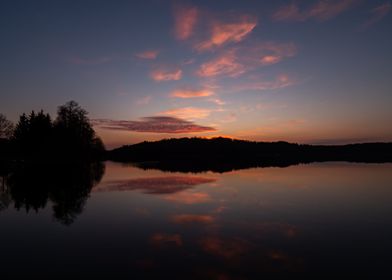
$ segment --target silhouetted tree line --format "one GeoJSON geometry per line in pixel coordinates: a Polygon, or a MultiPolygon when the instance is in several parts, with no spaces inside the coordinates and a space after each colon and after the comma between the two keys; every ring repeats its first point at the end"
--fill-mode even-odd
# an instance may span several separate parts
{"type": "Polygon", "coordinates": [[[294,164],[327,161],[376,162],[392,162],[392,143],[372,143],[341,145],[305,145],[280,141],[276,142],[257,142],[218,137],[212,139],[196,138],[167,139],[154,142],[144,142],[137,144],[124,146],[108,152],[107,158],[114,161],[133,162],[137,166],[146,169],[155,168],[167,171],[198,172],[210,170],[220,172],[253,167],[264,167],[271,166],[284,167],[294,164]]]}
{"type": "Polygon", "coordinates": [[[22,164],[18,163],[7,173],[1,175],[2,181],[0,185],[0,211],[6,209],[12,204],[16,210],[34,211],[37,212],[50,204],[53,210],[53,214],[54,218],[63,224],[67,225],[71,224],[82,211],[91,191],[92,187],[99,183],[104,173],[105,167],[102,162],[89,162],[87,163],[78,163],[70,165],[57,165],[28,163],[22,164]]]}
{"type": "Polygon", "coordinates": [[[105,151],[103,143],[100,138],[96,136],[88,117],[88,113],[75,102],[71,101],[58,107],[57,116],[53,121],[50,115],[41,111],[37,112],[33,111],[29,114],[22,114],[19,119],[15,127],[0,114],[0,127],[7,127],[1,131],[0,139],[0,146],[1,158],[30,160],[39,161],[51,160],[62,161],[78,161],[93,160],[101,158],[105,151]]]}

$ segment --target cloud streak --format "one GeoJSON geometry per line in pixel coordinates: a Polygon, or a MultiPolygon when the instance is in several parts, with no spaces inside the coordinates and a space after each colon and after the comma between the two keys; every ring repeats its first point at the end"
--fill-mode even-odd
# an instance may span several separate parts
{"type": "Polygon", "coordinates": [[[257,20],[255,17],[248,15],[243,15],[238,17],[236,21],[233,21],[229,23],[225,23],[216,21],[211,24],[210,37],[207,39],[195,45],[195,49],[200,52],[213,49],[224,45],[231,42],[239,42],[246,38],[247,35],[255,28],[257,24],[257,20]]]}
{"type": "Polygon", "coordinates": [[[270,65],[278,63],[287,58],[295,56],[297,52],[297,46],[293,43],[279,43],[270,41],[272,42],[266,42],[255,44],[249,47],[242,47],[232,48],[223,52],[216,57],[200,65],[199,69],[197,71],[197,75],[201,77],[215,77],[220,76],[237,77],[245,73],[258,67],[270,65]]]}
{"type": "Polygon", "coordinates": [[[208,109],[191,107],[186,107],[182,108],[178,108],[165,111],[161,112],[161,114],[165,115],[169,115],[169,116],[181,119],[203,119],[209,116],[212,110],[208,109]]]}
{"type": "Polygon", "coordinates": [[[223,53],[217,57],[200,65],[200,66],[196,74],[201,77],[212,77],[219,76],[223,75],[232,77],[236,77],[244,73],[246,70],[246,66],[240,63],[235,49],[231,49],[223,53]]]}
{"type": "Polygon", "coordinates": [[[122,120],[98,119],[92,121],[93,125],[104,129],[126,131],[144,132],[157,133],[170,133],[174,134],[183,133],[196,133],[205,132],[216,131],[216,129],[212,127],[199,125],[187,120],[181,119],[177,117],[167,116],[152,116],[150,117],[145,117],[140,120],[136,121],[122,120]]]}
{"type": "Polygon", "coordinates": [[[183,89],[178,89],[173,91],[170,96],[172,97],[183,98],[190,98],[207,97],[211,96],[215,93],[211,90],[207,89],[199,89],[185,88],[181,88],[183,89]]]}
{"type": "Polygon", "coordinates": [[[287,5],[281,7],[272,15],[272,19],[279,21],[304,21],[313,19],[319,21],[326,21],[331,19],[348,10],[354,6],[359,0],[320,0],[305,9],[301,9],[297,2],[293,2],[287,5]]]}
{"type": "Polygon", "coordinates": [[[383,4],[379,6],[378,6],[371,10],[371,15],[369,19],[364,23],[362,27],[365,28],[367,28],[378,22],[388,15],[392,8],[392,6],[390,2],[387,2],[383,4]]]}
{"type": "Polygon", "coordinates": [[[179,7],[175,7],[174,11],[175,27],[175,35],[178,40],[185,40],[192,36],[195,27],[198,19],[199,13],[198,9],[195,7],[191,7],[177,6],[179,7]]]}
{"type": "Polygon", "coordinates": [[[235,87],[235,89],[239,91],[248,90],[252,90],[261,91],[278,89],[288,87],[297,84],[297,81],[286,74],[282,74],[277,76],[274,80],[262,80],[240,84],[235,87]]]}
{"type": "Polygon", "coordinates": [[[173,81],[180,80],[182,77],[182,70],[178,68],[174,69],[171,69],[157,68],[150,73],[150,77],[154,80],[159,82],[162,81],[168,81],[175,80],[173,81]]]}
{"type": "Polygon", "coordinates": [[[153,60],[156,59],[159,53],[159,51],[155,50],[148,50],[135,54],[136,57],[143,59],[153,60]]]}

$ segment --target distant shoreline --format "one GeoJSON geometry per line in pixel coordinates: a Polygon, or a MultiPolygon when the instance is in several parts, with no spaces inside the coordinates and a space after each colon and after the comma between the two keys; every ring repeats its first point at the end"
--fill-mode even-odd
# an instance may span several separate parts
{"type": "Polygon", "coordinates": [[[281,141],[277,142],[256,142],[219,137],[214,139],[192,138],[167,139],[153,142],[144,142],[132,145],[128,145],[108,151],[106,155],[106,159],[119,162],[128,162],[145,169],[158,169],[166,171],[195,172],[201,172],[210,170],[220,172],[253,167],[284,167],[296,164],[318,162],[338,161],[372,163],[383,163],[392,162],[392,143],[365,143],[341,145],[309,145],[290,143],[281,141]]]}

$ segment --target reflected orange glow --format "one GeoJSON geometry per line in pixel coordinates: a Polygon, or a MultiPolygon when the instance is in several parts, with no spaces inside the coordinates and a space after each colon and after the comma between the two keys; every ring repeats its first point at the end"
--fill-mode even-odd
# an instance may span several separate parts
{"type": "Polygon", "coordinates": [[[185,214],[181,214],[177,215],[173,215],[171,218],[171,220],[175,223],[181,224],[196,223],[201,223],[208,224],[214,222],[214,217],[210,215],[203,215],[185,214]]]}
{"type": "Polygon", "coordinates": [[[248,251],[249,245],[245,241],[238,239],[223,239],[219,237],[206,237],[200,240],[200,244],[203,250],[208,253],[221,257],[228,259],[235,258],[233,257],[238,257],[248,251]]]}
{"type": "Polygon", "coordinates": [[[183,192],[174,193],[166,196],[163,198],[168,201],[173,202],[185,204],[194,204],[205,203],[211,200],[211,198],[209,194],[208,193],[198,192],[183,191],[183,192]]]}
{"type": "Polygon", "coordinates": [[[172,234],[158,233],[154,233],[150,238],[150,243],[157,246],[168,245],[182,246],[183,244],[182,238],[180,234],[172,234]]]}
{"type": "Polygon", "coordinates": [[[151,194],[169,194],[174,193],[188,189],[193,187],[197,185],[215,182],[217,180],[213,178],[208,178],[192,176],[163,176],[159,177],[155,177],[137,178],[133,179],[110,182],[109,184],[96,187],[94,190],[95,192],[112,191],[125,191],[142,190],[146,193],[151,194]]]}

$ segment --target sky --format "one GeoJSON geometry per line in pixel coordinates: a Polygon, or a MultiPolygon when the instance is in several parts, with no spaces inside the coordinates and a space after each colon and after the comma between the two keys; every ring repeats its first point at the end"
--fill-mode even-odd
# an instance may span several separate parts
{"type": "Polygon", "coordinates": [[[282,140],[300,143],[336,144],[357,142],[392,141],[392,12],[392,0],[300,0],[280,1],[232,0],[179,1],[149,0],[137,1],[83,0],[79,1],[41,0],[34,1],[4,0],[0,2],[0,111],[15,123],[21,113],[41,109],[54,115],[58,106],[73,99],[87,110],[97,133],[109,148],[142,141],[178,137],[213,137],[220,136],[259,141],[273,141],[282,140]]]}

